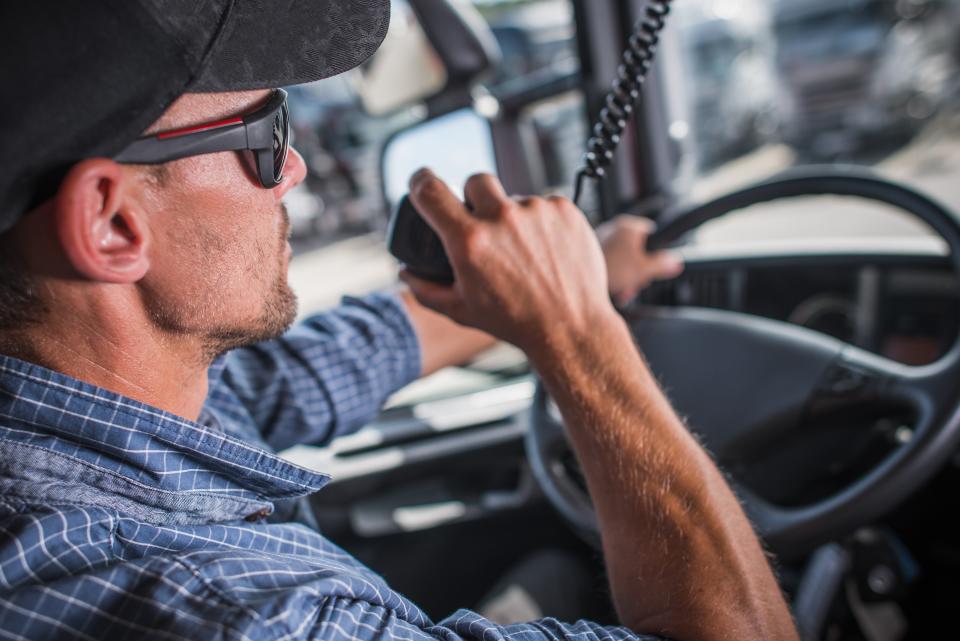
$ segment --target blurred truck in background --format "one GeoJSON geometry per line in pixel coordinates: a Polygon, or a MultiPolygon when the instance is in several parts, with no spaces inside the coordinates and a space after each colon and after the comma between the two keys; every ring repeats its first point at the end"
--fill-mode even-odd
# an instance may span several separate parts
{"type": "Polygon", "coordinates": [[[774,6],[774,29],[778,45],[777,68],[788,93],[783,136],[802,157],[813,160],[835,159],[864,151],[870,144],[902,142],[913,134],[947,99],[956,70],[956,18],[951,19],[944,0],[778,0],[774,6]]]}
{"type": "Polygon", "coordinates": [[[776,48],[767,3],[753,0],[701,0],[677,4],[677,22],[685,55],[687,92],[698,164],[702,169],[712,167],[777,139],[781,127],[779,102],[784,93],[775,68],[776,48]]]}

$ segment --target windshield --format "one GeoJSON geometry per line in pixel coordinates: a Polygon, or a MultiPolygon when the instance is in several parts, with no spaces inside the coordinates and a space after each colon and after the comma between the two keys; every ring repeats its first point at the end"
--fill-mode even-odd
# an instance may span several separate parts
{"type": "MultiPolygon", "coordinates": [[[[684,152],[675,189],[682,200],[701,201],[746,185],[795,165],[840,163],[867,166],[925,192],[956,210],[960,209],[960,78],[960,48],[955,37],[960,19],[959,2],[885,2],[870,0],[745,0],[734,2],[699,0],[694,18],[676,22],[668,28],[681,43],[683,74],[666,80],[679,96],[671,130],[687,133],[678,141],[684,152]],[[732,55],[714,45],[720,24],[730,33],[748,34],[757,45],[732,55]],[[723,84],[717,89],[717,76],[722,73],[723,84]]],[[[846,215],[816,206],[808,199],[756,212],[736,215],[701,228],[696,240],[714,243],[827,236],[853,238],[929,234],[925,229],[893,211],[858,210],[846,215]]]]}

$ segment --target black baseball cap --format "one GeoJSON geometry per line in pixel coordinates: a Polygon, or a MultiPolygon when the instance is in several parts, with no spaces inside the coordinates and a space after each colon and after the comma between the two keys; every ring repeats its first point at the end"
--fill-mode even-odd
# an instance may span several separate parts
{"type": "Polygon", "coordinates": [[[52,196],[69,167],[84,158],[113,157],[147,129],[180,95],[190,92],[219,92],[271,88],[314,81],[341,73],[364,62],[380,46],[389,25],[391,0],[3,0],[0,10],[0,59],[4,98],[0,102],[0,233],[10,229],[27,210],[52,196]]]}

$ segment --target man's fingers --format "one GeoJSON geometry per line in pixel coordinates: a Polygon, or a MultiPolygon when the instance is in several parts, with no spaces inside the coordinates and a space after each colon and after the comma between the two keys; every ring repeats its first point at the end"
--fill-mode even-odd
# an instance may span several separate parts
{"type": "Polygon", "coordinates": [[[626,290],[614,293],[612,295],[616,306],[620,308],[626,307],[629,303],[635,299],[639,292],[639,289],[634,289],[632,290],[626,290]]]}
{"type": "Polygon", "coordinates": [[[490,174],[481,173],[471,176],[465,184],[464,193],[466,200],[475,211],[481,214],[485,211],[496,211],[501,205],[511,202],[498,178],[490,174]]]}
{"type": "Polygon", "coordinates": [[[448,235],[460,233],[464,227],[472,221],[471,215],[459,198],[451,191],[447,185],[428,169],[421,169],[410,179],[410,198],[416,208],[430,225],[443,238],[448,235]]]}
{"type": "Polygon", "coordinates": [[[650,260],[650,276],[656,280],[670,279],[679,276],[683,271],[684,267],[684,263],[680,255],[675,252],[667,250],[662,250],[651,255],[650,260]]]}
{"type": "Polygon", "coordinates": [[[400,273],[400,278],[410,289],[419,302],[426,307],[460,322],[462,303],[462,299],[458,291],[453,287],[434,283],[417,277],[403,269],[400,273]]]}
{"type": "Polygon", "coordinates": [[[656,230],[656,223],[650,219],[643,217],[628,215],[621,215],[600,225],[596,230],[598,238],[603,242],[615,237],[628,239],[630,246],[640,242],[639,250],[645,247],[647,237],[656,230]]]}
{"type": "Polygon", "coordinates": [[[648,236],[656,230],[657,226],[655,222],[651,219],[639,216],[624,216],[624,224],[629,226],[636,231],[636,233],[648,236]]]}

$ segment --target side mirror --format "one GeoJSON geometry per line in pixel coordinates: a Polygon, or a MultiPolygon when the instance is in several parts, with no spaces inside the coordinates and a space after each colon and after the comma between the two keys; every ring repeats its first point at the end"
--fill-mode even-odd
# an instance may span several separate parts
{"type": "Polygon", "coordinates": [[[408,190],[409,178],[420,168],[429,167],[454,190],[459,193],[469,176],[481,172],[497,174],[497,166],[493,140],[489,122],[470,109],[463,109],[421,123],[399,132],[390,138],[384,146],[381,157],[381,167],[384,195],[388,210],[396,206],[408,190]]]}

